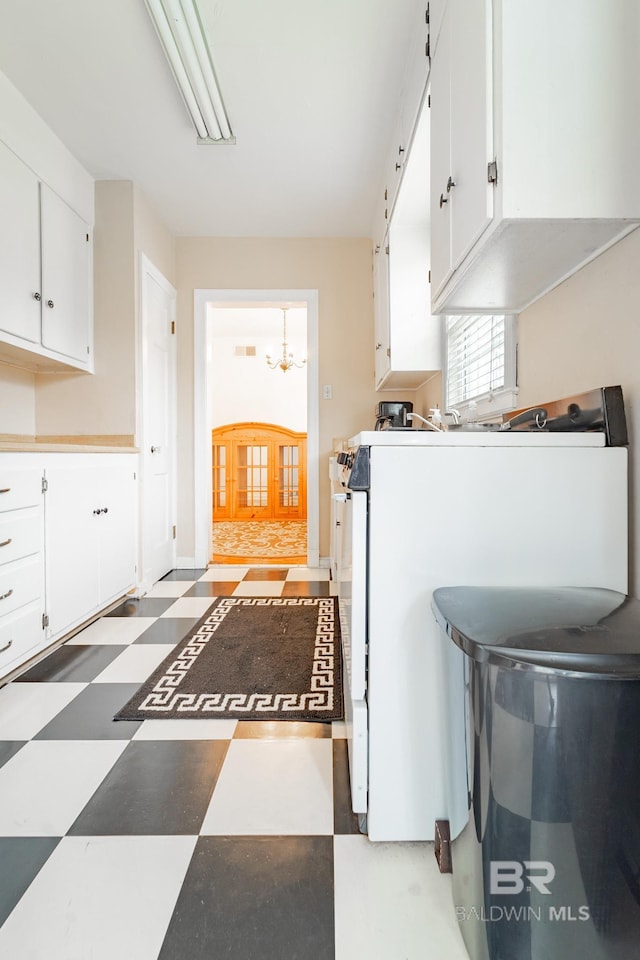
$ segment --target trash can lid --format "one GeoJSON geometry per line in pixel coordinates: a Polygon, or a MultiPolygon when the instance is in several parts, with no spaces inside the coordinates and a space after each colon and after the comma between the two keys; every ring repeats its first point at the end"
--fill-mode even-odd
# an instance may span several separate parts
{"type": "Polygon", "coordinates": [[[619,592],[596,588],[552,587],[479,587],[457,586],[437,588],[433,594],[432,608],[439,625],[462,651],[477,662],[487,661],[516,669],[630,679],[640,678],[640,602],[619,592]]]}

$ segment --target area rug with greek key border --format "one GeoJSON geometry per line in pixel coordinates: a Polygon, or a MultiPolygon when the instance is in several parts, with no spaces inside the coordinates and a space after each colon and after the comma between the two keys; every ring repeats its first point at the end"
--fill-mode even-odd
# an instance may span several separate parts
{"type": "Polygon", "coordinates": [[[246,720],[288,720],[329,721],[343,718],[342,675],[339,616],[336,597],[224,597],[217,598],[203,618],[172,651],[132,698],[115,716],[114,720],[201,718],[232,718],[246,720]]]}

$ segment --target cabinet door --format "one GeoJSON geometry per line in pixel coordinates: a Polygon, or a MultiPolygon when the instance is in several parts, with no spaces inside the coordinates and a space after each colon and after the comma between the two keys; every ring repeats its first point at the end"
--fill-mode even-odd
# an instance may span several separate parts
{"type": "Polygon", "coordinates": [[[431,100],[430,117],[431,241],[431,281],[432,301],[447,280],[451,269],[451,236],[450,193],[446,190],[451,167],[450,144],[451,140],[450,47],[449,27],[450,13],[448,8],[444,13],[437,51],[433,57],[430,80],[430,94],[431,100]]]}
{"type": "Polygon", "coordinates": [[[88,616],[97,608],[99,599],[99,526],[103,516],[93,513],[99,506],[96,495],[99,474],[97,469],[70,466],[46,469],[48,486],[45,502],[46,602],[52,636],[62,633],[88,616]]]}
{"type": "Polygon", "coordinates": [[[42,285],[42,343],[44,347],[84,364],[89,364],[91,344],[90,265],[90,230],[86,223],[59,197],[45,185],[41,183],[42,285]]]}
{"type": "Polygon", "coordinates": [[[387,236],[380,247],[374,255],[374,318],[375,340],[375,379],[376,385],[380,384],[389,371],[390,367],[390,332],[389,328],[390,320],[389,291],[389,249],[387,236]]]}
{"type": "Polygon", "coordinates": [[[478,0],[470,4],[465,0],[450,0],[447,10],[450,66],[451,128],[450,132],[451,168],[449,172],[454,185],[450,188],[451,242],[451,267],[455,270],[464,257],[492,220],[494,188],[487,179],[487,163],[494,158],[492,123],[492,81],[491,0],[478,0]]]}
{"type": "Polygon", "coordinates": [[[100,561],[99,582],[99,603],[103,604],[124,594],[135,584],[136,524],[136,484],[133,470],[128,466],[106,467],[100,471],[100,481],[97,495],[99,514],[96,526],[99,533],[100,561]]]}
{"type": "Polygon", "coordinates": [[[0,143],[0,208],[2,212],[0,220],[0,330],[33,343],[40,343],[40,303],[35,297],[40,295],[40,240],[38,179],[4,144],[0,143]]]}

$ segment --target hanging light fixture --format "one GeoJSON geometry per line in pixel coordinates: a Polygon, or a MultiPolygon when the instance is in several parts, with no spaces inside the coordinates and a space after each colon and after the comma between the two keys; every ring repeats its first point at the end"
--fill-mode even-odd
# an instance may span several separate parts
{"type": "Polygon", "coordinates": [[[281,356],[273,358],[268,352],[266,358],[266,362],[271,369],[279,368],[283,373],[293,367],[302,368],[306,363],[306,357],[299,361],[295,359],[293,352],[288,349],[286,326],[286,320],[287,308],[282,308],[283,316],[283,334],[282,351],[281,356]]]}

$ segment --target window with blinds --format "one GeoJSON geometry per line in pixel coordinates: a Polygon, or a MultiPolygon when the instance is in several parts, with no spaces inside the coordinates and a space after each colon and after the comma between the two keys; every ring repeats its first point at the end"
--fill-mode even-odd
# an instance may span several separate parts
{"type": "Polygon", "coordinates": [[[458,408],[466,403],[484,398],[493,399],[502,391],[513,391],[515,387],[515,317],[501,315],[467,315],[445,317],[446,369],[446,408],[458,408]]]}

